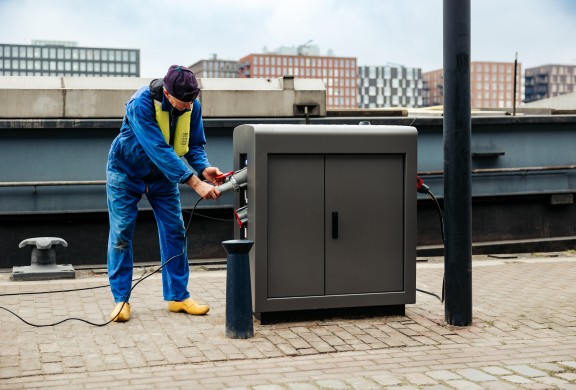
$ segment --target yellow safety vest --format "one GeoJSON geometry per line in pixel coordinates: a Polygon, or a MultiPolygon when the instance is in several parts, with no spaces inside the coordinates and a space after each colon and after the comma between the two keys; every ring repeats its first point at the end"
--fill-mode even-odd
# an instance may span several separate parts
{"type": "Polygon", "coordinates": [[[184,113],[178,118],[173,140],[171,145],[170,140],[170,120],[169,111],[162,111],[162,104],[160,101],[154,100],[156,116],[156,120],[167,143],[173,147],[178,156],[182,156],[189,152],[188,143],[190,134],[191,110],[184,113]]]}

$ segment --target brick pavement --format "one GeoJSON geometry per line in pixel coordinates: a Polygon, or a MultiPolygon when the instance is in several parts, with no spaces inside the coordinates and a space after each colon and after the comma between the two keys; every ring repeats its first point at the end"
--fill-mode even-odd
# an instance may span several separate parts
{"type": "MultiPolygon", "coordinates": [[[[444,307],[435,297],[417,293],[417,304],[406,306],[406,316],[377,317],[354,319],[335,318],[328,320],[262,325],[255,321],[255,337],[247,340],[231,340],[224,336],[225,306],[225,270],[207,271],[194,266],[190,283],[191,294],[212,306],[208,316],[196,317],[168,312],[161,298],[161,280],[155,274],[135,288],[132,299],[133,313],[130,322],[97,328],[74,320],[54,327],[34,328],[23,323],[5,311],[0,310],[0,389],[43,388],[105,388],[260,389],[378,389],[382,388],[429,389],[576,389],[576,254],[567,251],[558,257],[526,256],[504,260],[475,257],[473,275],[474,321],[471,327],[455,327],[444,324],[444,307]]],[[[69,293],[8,296],[0,297],[0,305],[15,311],[32,323],[50,323],[73,315],[95,322],[104,322],[113,305],[108,288],[69,293]]],[[[36,282],[9,282],[4,273],[0,279],[0,293],[54,290],[102,285],[107,281],[104,274],[85,275],[77,280],[36,282]]],[[[417,288],[440,293],[442,278],[442,263],[418,263],[417,288]]]]}

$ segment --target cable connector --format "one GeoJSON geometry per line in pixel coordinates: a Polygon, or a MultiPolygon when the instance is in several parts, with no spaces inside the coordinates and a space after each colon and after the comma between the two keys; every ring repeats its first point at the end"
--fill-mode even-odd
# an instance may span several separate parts
{"type": "Polygon", "coordinates": [[[429,188],[419,176],[417,176],[416,179],[417,179],[417,183],[416,186],[417,192],[424,194],[428,194],[430,193],[430,189],[429,188]]]}

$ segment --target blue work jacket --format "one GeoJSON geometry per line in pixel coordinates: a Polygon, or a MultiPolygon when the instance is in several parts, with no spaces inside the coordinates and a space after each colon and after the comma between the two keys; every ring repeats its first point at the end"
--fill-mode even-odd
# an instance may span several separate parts
{"type": "MultiPolygon", "coordinates": [[[[172,147],[166,141],[157,122],[151,88],[146,86],[139,89],[126,104],[126,112],[119,134],[112,143],[108,159],[108,169],[127,174],[129,177],[149,182],[157,180],[163,176],[172,183],[185,183],[194,172],[178,156],[172,147]]],[[[199,173],[210,166],[204,148],[206,142],[201,113],[201,106],[197,98],[193,103],[190,126],[189,152],[183,156],[194,170],[199,173]]],[[[173,109],[170,103],[162,93],[162,108],[165,112],[173,109]]],[[[161,84],[156,80],[151,83],[151,87],[156,81],[156,92],[161,84]]],[[[160,95],[156,93],[158,99],[160,95]]]]}

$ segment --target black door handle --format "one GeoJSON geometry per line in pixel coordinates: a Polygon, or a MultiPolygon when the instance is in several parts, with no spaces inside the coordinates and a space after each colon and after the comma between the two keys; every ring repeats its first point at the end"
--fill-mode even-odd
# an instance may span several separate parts
{"type": "Polygon", "coordinates": [[[332,212],[332,237],[333,239],[337,239],[338,237],[338,212],[332,212]]]}

